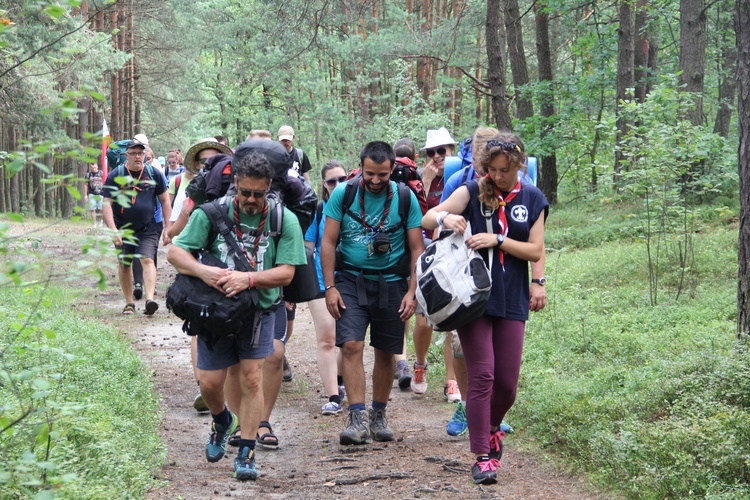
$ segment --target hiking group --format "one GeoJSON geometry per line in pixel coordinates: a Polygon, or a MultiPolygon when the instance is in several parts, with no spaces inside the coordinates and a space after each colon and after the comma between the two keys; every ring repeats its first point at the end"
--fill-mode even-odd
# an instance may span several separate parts
{"type": "Polygon", "coordinates": [[[193,404],[198,411],[211,411],[212,421],[205,452],[208,462],[219,462],[230,444],[238,447],[233,476],[241,480],[257,480],[256,446],[277,447],[280,443],[269,421],[283,381],[293,378],[284,352],[293,330],[296,302],[307,302],[315,327],[318,369],[328,400],[321,408],[322,415],[340,415],[346,397],[349,415],[338,439],[342,446],[395,440],[386,413],[394,378],[401,389],[423,395],[427,390],[427,356],[434,332],[429,310],[418,304],[415,265],[427,246],[445,231],[465,235],[466,248],[481,255],[492,281],[484,313],[442,336],[446,378],[443,395],[457,407],[445,430],[454,437],[469,432],[470,450],[477,457],[470,470],[476,484],[495,484],[505,435],[513,430],[502,420],[514,402],[520,370],[525,324],[529,314],[546,306],[544,267],[544,222],[549,208],[545,197],[525,176],[525,150],[518,136],[482,126],[460,146],[464,167],[446,179],[446,161],[453,158],[457,144],[446,129],[428,130],[424,147],[425,166],[417,169],[418,150],[411,139],[403,138],[392,145],[381,141],[368,142],[360,151],[358,168],[349,173],[342,162],[333,159],[321,166],[321,199],[319,204],[310,182],[311,162],[303,150],[294,146],[295,130],[283,125],[274,141],[267,130],[255,130],[233,151],[222,137],[199,140],[182,156],[180,149],[169,150],[166,165],[156,161],[144,135],[116,144],[111,171],[104,181],[93,164],[86,194],[96,227],[97,194],[103,197],[102,220],[113,232],[119,258],[118,275],[125,302],[124,315],[136,312],[135,301],[145,295],[144,314],[155,315],[156,251],[160,240],[168,247],[167,258],[180,275],[167,293],[167,306],[177,314],[178,289],[187,280],[196,280],[210,292],[241,306],[242,319],[219,323],[217,310],[227,303],[191,298],[200,318],[184,317],[183,330],[191,336],[191,360],[200,391],[193,404]],[[368,410],[364,357],[367,330],[374,353],[371,398],[368,410]],[[409,367],[405,343],[414,313],[413,339],[416,361],[409,367]],[[140,263],[140,282],[136,276],[135,262],[140,263]]]}

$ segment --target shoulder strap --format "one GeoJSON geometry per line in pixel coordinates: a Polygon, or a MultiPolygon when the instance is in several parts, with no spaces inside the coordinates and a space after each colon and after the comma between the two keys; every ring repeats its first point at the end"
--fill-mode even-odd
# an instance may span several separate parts
{"type": "Polygon", "coordinates": [[[404,183],[398,182],[399,206],[398,212],[401,219],[401,224],[403,224],[406,236],[406,228],[410,210],[411,196],[412,191],[408,185],[404,183]]]}
{"type": "Polygon", "coordinates": [[[244,252],[233,233],[234,223],[227,215],[228,206],[226,197],[203,204],[199,207],[205,212],[213,226],[224,238],[227,244],[231,247],[234,252],[235,262],[239,263],[244,267],[243,271],[250,271],[251,269],[244,252]]]}
{"type": "Polygon", "coordinates": [[[322,217],[324,207],[323,202],[324,201],[320,201],[317,206],[316,211],[316,220],[318,225],[320,224],[322,217]]]}
{"type": "Polygon", "coordinates": [[[348,212],[353,202],[357,192],[359,185],[359,176],[357,176],[347,181],[344,196],[342,202],[342,216],[348,212]]]}
{"type": "Polygon", "coordinates": [[[461,180],[461,184],[459,185],[463,185],[466,181],[468,177],[469,172],[472,167],[470,166],[466,166],[468,167],[464,167],[461,180]]]}
{"type": "Polygon", "coordinates": [[[268,196],[267,201],[269,204],[269,218],[270,216],[269,225],[268,236],[274,239],[276,245],[278,246],[278,242],[282,234],[284,205],[273,196],[268,196]]]}
{"type": "Polygon", "coordinates": [[[300,148],[296,147],[294,148],[295,150],[297,155],[297,159],[299,162],[301,168],[301,166],[304,154],[303,150],[300,148]]]}
{"type": "Polygon", "coordinates": [[[176,193],[179,189],[181,183],[182,175],[183,174],[178,174],[175,178],[175,191],[176,193]]]}

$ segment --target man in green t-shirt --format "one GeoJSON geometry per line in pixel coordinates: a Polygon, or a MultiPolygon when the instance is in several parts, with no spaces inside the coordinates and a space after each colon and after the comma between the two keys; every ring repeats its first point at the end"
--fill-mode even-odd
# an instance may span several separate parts
{"type": "Polygon", "coordinates": [[[258,474],[255,465],[255,433],[258,428],[264,404],[264,396],[261,381],[264,361],[273,351],[275,314],[271,308],[279,298],[280,287],[289,284],[294,276],[295,266],[306,263],[302,233],[297,218],[284,207],[280,235],[269,237],[271,218],[267,196],[274,172],[268,159],[262,154],[255,152],[244,156],[234,164],[235,174],[234,180],[238,194],[230,199],[228,214],[235,224],[255,272],[235,271],[231,248],[219,234],[209,242],[209,236],[216,233],[207,215],[199,208],[194,211],[186,227],[176,239],[167,256],[179,273],[198,277],[231,297],[251,287],[257,288],[262,315],[259,332],[254,336],[250,330],[234,337],[222,337],[209,347],[203,338],[198,338],[198,367],[201,371],[201,394],[213,417],[212,427],[206,447],[207,461],[216,462],[223,458],[229,437],[240,427],[239,451],[235,463],[235,478],[256,480],[258,474]],[[225,404],[224,383],[229,370],[229,377],[238,374],[241,390],[239,417],[228,410],[225,404]],[[193,255],[203,248],[229,265],[226,269],[201,264],[193,255]]]}

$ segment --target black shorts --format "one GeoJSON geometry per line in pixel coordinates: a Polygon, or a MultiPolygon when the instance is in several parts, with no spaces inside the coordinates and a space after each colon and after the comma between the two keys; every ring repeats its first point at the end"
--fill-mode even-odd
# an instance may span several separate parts
{"type": "Polygon", "coordinates": [[[130,267],[134,257],[153,259],[157,252],[158,247],[163,227],[161,223],[152,223],[150,226],[139,232],[134,234],[135,242],[129,242],[123,241],[122,246],[115,245],[120,262],[125,267],[130,267]]]}
{"type": "Polygon", "coordinates": [[[292,307],[291,310],[286,308],[286,306],[282,306],[286,311],[286,319],[290,321],[294,320],[296,316],[296,311],[297,305],[295,302],[292,307]]]}
{"type": "Polygon", "coordinates": [[[404,279],[387,283],[388,300],[386,309],[380,308],[380,290],[378,281],[364,279],[364,290],[367,300],[367,305],[359,305],[357,286],[357,276],[345,271],[337,272],[335,280],[336,286],[347,309],[341,311],[341,317],[336,323],[336,345],[340,347],[347,341],[364,341],[368,327],[370,327],[370,345],[375,348],[391,354],[401,354],[403,350],[404,338],[404,323],[400,318],[399,308],[408,288],[408,282],[404,279]]]}

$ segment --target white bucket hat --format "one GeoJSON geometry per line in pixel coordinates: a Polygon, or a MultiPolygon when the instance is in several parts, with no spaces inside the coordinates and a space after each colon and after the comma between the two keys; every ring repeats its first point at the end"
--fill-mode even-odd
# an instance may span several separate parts
{"type": "Polygon", "coordinates": [[[456,142],[445,127],[442,127],[436,130],[428,130],[425,145],[421,150],[431,149],[440,146],[444,146],[448,145],[455,146],[456,142]]]}

